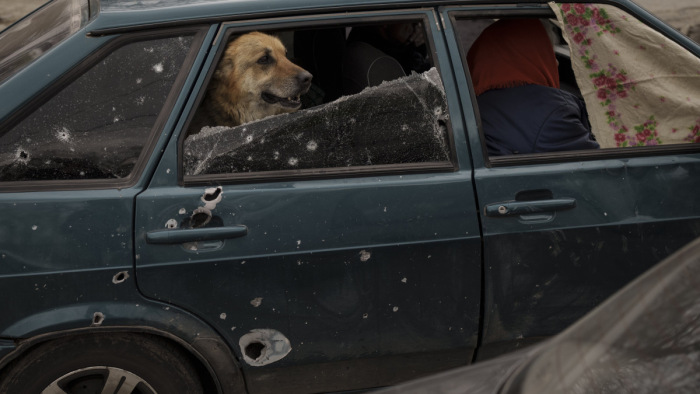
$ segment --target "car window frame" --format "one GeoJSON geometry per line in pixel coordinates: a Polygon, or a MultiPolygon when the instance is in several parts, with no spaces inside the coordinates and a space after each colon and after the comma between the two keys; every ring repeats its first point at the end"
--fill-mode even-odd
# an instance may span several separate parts
{"type": "MultiPolygon", "coordinates": [[[[426,14],[430,9],[413,8],[389,11],[375,11],[290,17],[226,22],[221,24],[214,44],[220,46],[207,63],[209,69],[202,71],[201,87],[194,98],[190,110],[183,123],[177,145],[178,184],[185,186],[196,186],[216,184],[243,184],[306,180],[333,179],[374,176],[455,172],[459,170],[453,129],[451,123],[452,115],[446,121],[449,160],[439,162],[407,163],[346,167],[337,167],[291,170],[265,171],[246,173],[232,173],[197,175],[184,175],[184,143],[187,136],[187,129],[194,117],[203,99],[210,81],[231,36],[253,31],[263,32],[315,28],[347,27],[368,24],[399,22],[422,22],[431,61],[439,74],[444,87],[444,78],[448,65],[439,64],[435,40],[442,38],[433,36],[430,26],[430,20],[426,14]]],[[[446,97],[448,114],[461,110],[455,105],[451,106],[446,97]]]]}
{"type": "Polygon", "coordinates": [[[182,36],[192,36],[192,43],[178,73],[148,136],[144,141],[142,150],[130,174],[123,178],[97,179],[39,180],[12,181],[0,182],[0,192],[46,191],[84,190],[126,188],[134,186],[144,173],[157,141],[162,135],[165,124],[173,112],[177,99],[183,92],[184,86],[210,25],[200,25],[149,31],[139,31],[117,34],[99,48],[83,58],[70,70],[43,89],[13,112],[0,124],[0,130],[7,132],[33,113],[116,50],[130,44],[144,41],[182,36]]]}
{"type": "MultiPolygon", "coordinates": [[[[695,143],[652,146],[566,151],[499,156],[489,155],[487,149],[479,110],[468,66],[466,62],[466,54],[455,31],[455,39],[458,45],[459,54],[471,98],[473,115],[476,120],[481,151],[485,168],[496,168],[514,166],[545,164],[556,164],[583,161],[622,159],[671,155],[695,154],[700,153],[700,145],[695,143]]],[[[488,8],[471,6],[461,6],[451,7],[447,10],[452,26],[456,26],[458,20],[512,17],[522,17],[556,19],[556,16],[547,4],[533,4],[532,8],[524,9],[511,6],[492,6],[488,8]]],[[[655,25],[651,24],[636,11],[615,3],[613,6],[628,13],[633,17],[657,31],[678,44],[695,56],[700,58],[699,54],[681,40],[655,25]]]]}

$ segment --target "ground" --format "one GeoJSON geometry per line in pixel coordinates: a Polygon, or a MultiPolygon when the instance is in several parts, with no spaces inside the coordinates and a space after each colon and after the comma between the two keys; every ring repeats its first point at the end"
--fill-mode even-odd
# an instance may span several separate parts
{"type": "Polygon", "coordinates": [[[44,0],[0,0],[0,30],[2,30],[18,19],[47,2],[44,0]]]}
{"type": "Polygon", "coordinates": [[[700,1],[696,0],[675,0],[671,1],[649,0],[636,0],[637,3],[675,28],[696,41],[700,43],[700,1]]]}

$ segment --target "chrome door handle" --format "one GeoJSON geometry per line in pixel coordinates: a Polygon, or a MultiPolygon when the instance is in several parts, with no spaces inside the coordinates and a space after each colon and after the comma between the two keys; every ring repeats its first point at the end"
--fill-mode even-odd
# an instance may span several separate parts
{"type": "Polygon", "coordinates": [[[553,212],[575,208],[577,201],[573,198],[560,198],[556,199],[552,199],[528,201],[512,201],[497,203],[487,204],[484,209],[484,215],[491,217],[502,217],[533,214],[553,212]]]}
{"type": "Polygon", "coordinates": [[[190,242],[217,240],[241,237],[247,235],[249,229],[244,225],[236,225],[238,226],[222,227],[199,228],[191,229],[168,229],[151,231],[146,233],[146,242],[150,244],[178,244],[190,242]]]}

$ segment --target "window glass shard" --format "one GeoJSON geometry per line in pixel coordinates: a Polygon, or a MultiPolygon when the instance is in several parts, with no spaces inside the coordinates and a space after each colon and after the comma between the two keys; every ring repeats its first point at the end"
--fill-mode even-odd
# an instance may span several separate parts
{"type": "Polygon", "coordinates": [[[198,133],[187,137],[184,146],[184,166],[186,175],[193,175],[336,168],[396,164],[439,162],[449,161],[448,131],[446,125],[448,117],[445,92],[437,69],[433,68],[424,73],[411,75],[368,88],[355,95],[342,97],[335,101],[296,113],[280,115],[234,127],[205,127],[198,133]]]}

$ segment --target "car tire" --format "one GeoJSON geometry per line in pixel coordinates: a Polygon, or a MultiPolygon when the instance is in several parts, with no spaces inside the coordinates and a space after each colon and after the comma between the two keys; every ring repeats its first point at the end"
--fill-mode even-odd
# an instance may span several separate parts
{"type": "Polygon", "coordinates": [[[108,334],[92,334],[61,338],[40,344],[12,363],[0,375],[0,393],[75,394],[101,393],[106,391],[123,394],[160,394],[177,393],[202,394],[203,390],[196,370],[185,353],[164,339],[153,336],[123,333],[112,333],[108,334]]]}

